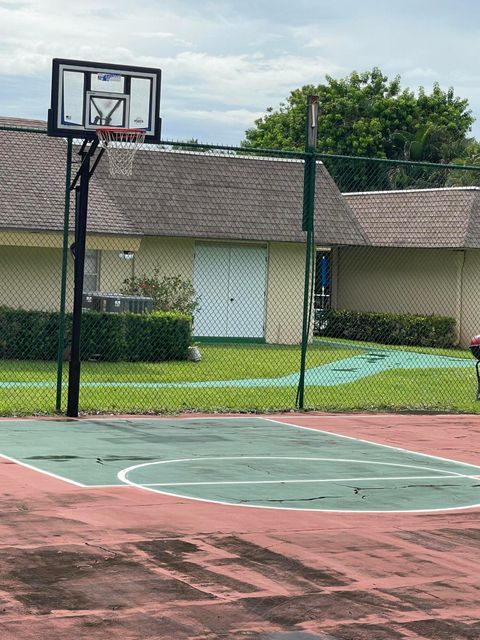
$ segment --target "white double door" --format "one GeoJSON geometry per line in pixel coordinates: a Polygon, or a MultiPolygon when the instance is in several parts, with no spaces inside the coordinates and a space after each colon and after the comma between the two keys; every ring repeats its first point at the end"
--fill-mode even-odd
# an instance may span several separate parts
{"type": "Polygon", "coordinates": [[[256,338],[264,336],[266,290],[267,276],[267,247],[255,246],[217,245],[197,244],[195,251],[194,276],[194,290],[200,300],[199,307],[195,310],[193,332],[195,336],[256,338]]]}

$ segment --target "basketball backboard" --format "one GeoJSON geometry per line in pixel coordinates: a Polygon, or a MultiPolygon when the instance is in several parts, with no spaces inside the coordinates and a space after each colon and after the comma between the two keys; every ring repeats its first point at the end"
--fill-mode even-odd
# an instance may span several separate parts
{"type": "Polygon", "coordinates": [[[97,128],[140,129],[145,130],[145,142],[159,143],[161,133],[161,121],[159,115],[161,72],[159,69],[63,59],[53,59],[51,106],[48,115],[48,134],[54,136],[90,139],[95,139],[97,128]]]}

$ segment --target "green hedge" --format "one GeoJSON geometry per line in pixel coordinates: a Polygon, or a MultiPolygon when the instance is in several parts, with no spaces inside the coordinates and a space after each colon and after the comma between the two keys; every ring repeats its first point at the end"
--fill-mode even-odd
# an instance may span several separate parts
{"type": "Polygon", "coordinates": [[[387,344],[438,347],[448,348],[454,346],[455,340],[455,319],[448,317],[366,312],[360,312],[345,310],[325,310],[316,319],[316,333],[323,336],[387,344]]]}
{"type": "MultiPolygon", "coordinates": [[[[156,312],[149,314],[121,314],[89,311],[83,313],[82,324],[81,358],[85,360],[94,359],[109,361],[154,361],[186,359],[191,341],[191,316],[176,312],[156,312]]],[[[57,356],[59,319],[59,312],[31,311],[2,307],[0,311],[0,358],[5,359],[38,360],[55,360],[57,356]]],[[[65,345],[69,345],[71,341],[71,313],[66,316],[65,345]]]]}
{"type": "MultiPolygon", "coordinates": [[[[126,340],[125,337],[125,321],[124,314],[89,311],[83,313],[82,317],[81,338],[81,359],[85,360],[96,359],[106,361],[116,361],[129,359],[125,349],[126,340]]],[[[71,341],[71,327],[72,319],[71,314],[68,314],[66,322],[66,338],[65,342],[68,346],[71,341]]]]}
{"type": "Polygon", "coordinates": [[[150,361],[179,360],[186,359],[188,355],[188,348],[191,343],[191,317],[178,312],[164,312],[158,311],[148,314],[125,314],[124,318],[125,324],[125,348],[129,361],[150,361]]]}
{"type": "Polygon", "coordinates": [[[56,359],[58,339],[58,320],[59,314],[54,312],[30,311],[0,307],[0,358],[5,359],[16,359],[47,360],[56,359]]]}

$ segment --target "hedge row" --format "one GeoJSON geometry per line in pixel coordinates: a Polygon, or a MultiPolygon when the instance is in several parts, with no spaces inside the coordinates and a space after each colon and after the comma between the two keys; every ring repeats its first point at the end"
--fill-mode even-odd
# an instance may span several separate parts
{"type": "MultiPolygon", "coordinates": [[[[81,358],[85,360],[94,359],[109,361],[153,361],[186,359],[191,341],[191,316],[176,312],[156,312],[148,314],[120,314],[89,311],[83,314],[82,325],[81,358]]],[[[59,312],[31,311],[20,309],[0,308],[0,358],[7,359],[38,360],[55,360],[57,356],[59,319],[59,312]]],[[[65,346],[71,343],[71,315],[67,315],[65,331],[65,346]]]]}
{"type": "Polygon", "coordinates": [[[359,312],[344,310],[326,310],[316,317],[315,328],[317,334],[323,336],[387,344],[421,346],[449,348],[455,345],[455,320],[449,317],[435,316],[406,315],[387,313],[359,312]]]}

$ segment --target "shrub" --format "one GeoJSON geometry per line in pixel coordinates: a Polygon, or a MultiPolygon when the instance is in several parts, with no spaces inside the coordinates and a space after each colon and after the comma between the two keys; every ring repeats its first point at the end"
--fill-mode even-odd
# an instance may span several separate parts
{"type": "Polygon", "coordinates": [[[148,314],[125,314],[125,320],[126,352],[130,361],[149,361],[180,360],[188,358],[188,348],[191,343],[191,317],[185,314],[174,312],[155,312],[148,314]]]}
{"type": "MultiPolygon", "coordinates": [[[[83,313],[82,319],[81,342],[81,359],[95,359],[107,361],[117,361],[122,359],[126,359],[125,342],[125,324],[123,314],[90,311],[83,313]]],[[[68,336],[67,343],[71,342],[71,316],[67,316],[68,336]]]]}
{"type": "Polygon", "coordinates": [[[0,357],[7,359],[54,359],[57,353],[59,318],[59,314],[55,312],[35,311],[29,311],[22,309],[12,309],[1,306],[0,311],[0,357]]]}
{"type": "Polygon", "coordinates": [[[153,276],[147,277],[145,274],[138,278],[133,276],[123,281],[123,285],[120,292],[125,295],[134,295],[151,297],[153,300],[153,309],[157,311],[176,311],[191,315],[198,306],[199,302],[197,298],[191,281],[185,280],[178,276],[164,276],[161,280],[159,277],[159,269],[154,269],[153,276]]]}
{"type": "Polygon", "coordinates": [[[453,318],[432,315],[428,316],[386,313],[362,312],[330,309],[323,311],[315,324],[316,333],[323,336],[387,344],[451,348],[455,343],[455,322],[453,318]]]}
{"type": "MultiPolygon", "coordinates": [[[[150,314],[123,314],[88,311],[83,314],[82,321],[81,358],[87,360],[93,358],[108,361],[154,361],[184,359],[188,358],[188,348],[191,343],[191,316],[175,312],[154,312],[150,314]]],[[[57,356],[58,342],[59,312],[29,311],[20,309],[0,308],[0,358],[30,360],[55,360],[57,356]]],[[[71,314],[67,314],[65,326],[65,347],[71,343],[71,314]]]]}

